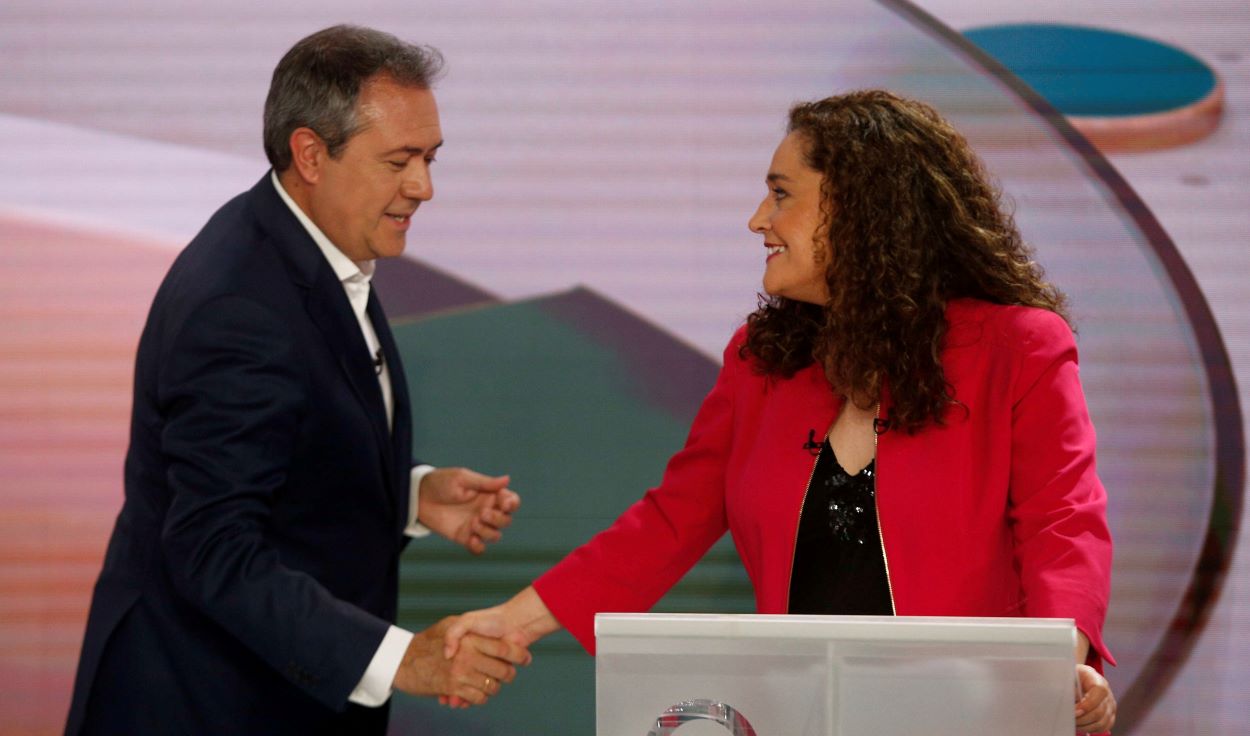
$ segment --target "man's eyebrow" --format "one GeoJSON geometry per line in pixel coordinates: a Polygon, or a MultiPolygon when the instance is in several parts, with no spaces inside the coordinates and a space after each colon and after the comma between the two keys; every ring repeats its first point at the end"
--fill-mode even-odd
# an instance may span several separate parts
{"type": "Polygon", "coordinates": [[[428,152],[432,152],[436,151],[443,145],[444,141],[440,140],[439,142],[428,149],[417,147],[401,147],[384,152],[382,155],[385,156],[401,153],[412,156],[422,155],[428,152]]]}

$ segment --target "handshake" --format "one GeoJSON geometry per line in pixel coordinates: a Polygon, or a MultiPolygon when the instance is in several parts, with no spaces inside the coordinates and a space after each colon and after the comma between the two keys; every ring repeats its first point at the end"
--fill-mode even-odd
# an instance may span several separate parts
{"type": "Polygon", "coordinates": [[[532,587],[528,587],[503,605],[446,618],[414,636],[395,676],[394,688],[415,695],[438,695],[440,703],[459,708],[483,704],[498,692],[503,684],[512,682],[516,674],[516,666],[527,666],[532,659],[527,646],[560,626],[532,587]]]}
{"type": "MultiPolygon", "coordinates": [[[[559,624],[531,586],[501,605],[444,619],[424,631],[415,634],[404,655],[393,681],[394,688],[413,695],[438,696],[441,703],[455,707],[483,704],[516,676],[516,667],[530,664],[529,644],[558,628],[559,624]]],[[[480,555],[489,543],[498,541],[520,503],[519,495],[507,488],[509,476],[489,477],[464,468],[434,468],[422,478],[418,517],[424,526],[480,555]]]]}

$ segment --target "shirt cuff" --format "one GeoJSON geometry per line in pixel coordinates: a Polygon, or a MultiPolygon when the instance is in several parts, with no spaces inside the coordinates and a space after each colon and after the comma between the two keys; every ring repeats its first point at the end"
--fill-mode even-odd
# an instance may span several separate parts
{"type": "Polygon", "coordinates": [[[426,475],[436,469],[432,466],[422,464],[412,468],[410,475],[410,499],[407,523],[404,534],[410,537],[418,538],[430,535],[430,530],[418,521],[420,484],[426,475]]]}
{"type": "Polygon", "coordinates": [[[391,624],[359,683],[349,696],[349,701],[367,707],[378,707],[384,705],[392,694],[394,680],[404,655],[414,636],[412,633],[391,624]]]}

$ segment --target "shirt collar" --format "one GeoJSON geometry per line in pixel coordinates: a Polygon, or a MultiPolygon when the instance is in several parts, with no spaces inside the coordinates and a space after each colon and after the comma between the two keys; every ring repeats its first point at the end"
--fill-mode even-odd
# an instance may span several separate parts
{"type": "Polygon", "coordinates": [[[375,260],[356,262],[352,260],[333,244],[320,228],[309,218],[284,189],[275,171],[271,171],[271,181],[280,197],[311,237],[326,258],[339,280],[346,283],[369,283],[375,270],[375,260]]]}

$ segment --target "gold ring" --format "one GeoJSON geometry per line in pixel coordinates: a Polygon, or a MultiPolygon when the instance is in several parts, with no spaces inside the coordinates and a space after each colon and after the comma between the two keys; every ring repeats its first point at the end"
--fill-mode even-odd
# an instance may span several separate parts
{"type": "Polygon", "coordinates": [[[492,679],[491,677],[487,676],[485,679],[485,690],[488,691],[490,690],[492,679]]]}

